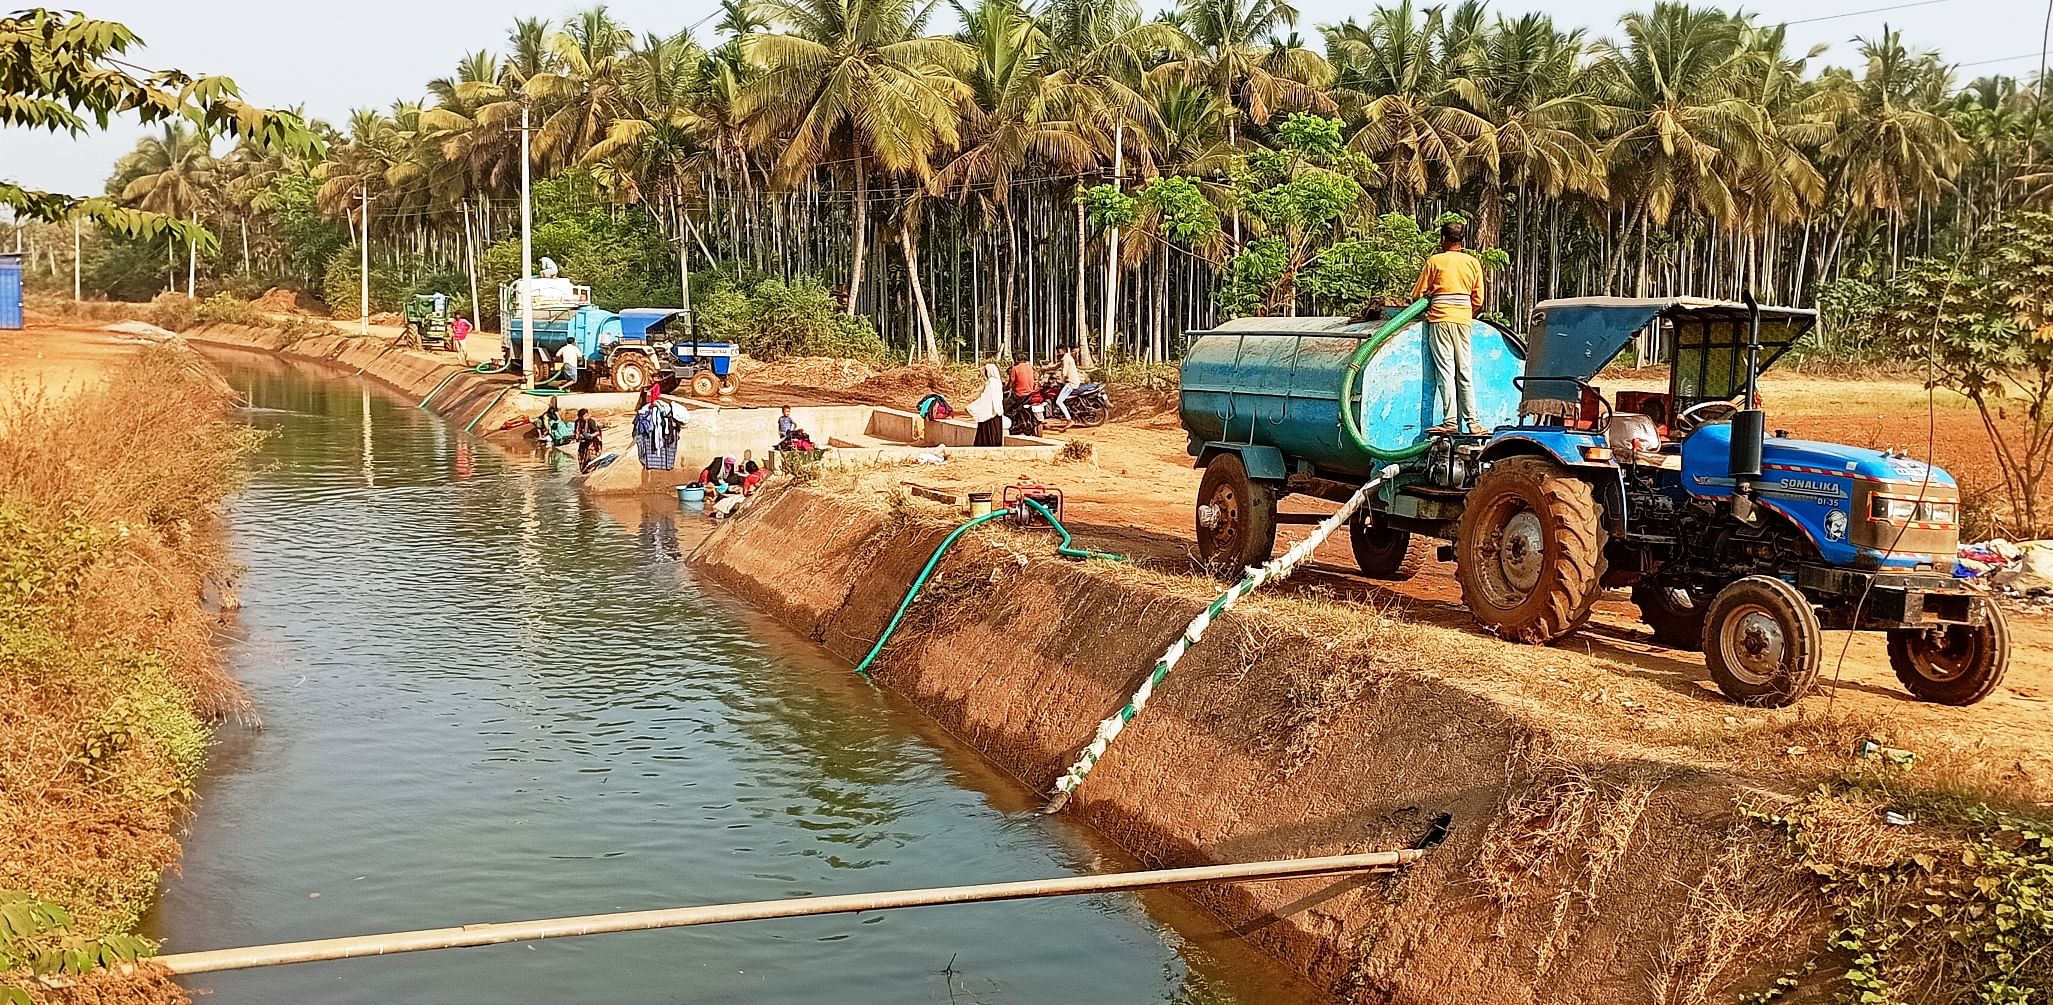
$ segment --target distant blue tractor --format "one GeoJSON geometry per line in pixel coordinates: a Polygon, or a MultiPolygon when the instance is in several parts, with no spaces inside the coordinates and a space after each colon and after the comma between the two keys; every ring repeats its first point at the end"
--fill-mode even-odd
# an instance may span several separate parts
{"type": "Polygon", "coordinates": [[[1203,469],[1196,519],[1200,553],[1233,570],[1268,559],[1278,521],[1318,520],[1318,516],[1277,513],[1276,500],[1291,493],[1343,501],[1386,464],[1399,466],[1350,528],[1358,564],[1372,578],[1407,579],[1435,554],[1454,559],[1464,601],[1479,621],[1502,636],[1532,643],[1551,643],[1581,628],[1604,587],[1627,587],[1657,641],[1702,651],[1717,686],[1735,701],[1772,706],[1796,701],[1818,677],[1824,628],[1887,632],[1890,660],[1904,686],[1923,700],[1966,706],[1993,693],[2007,665],[2010,639],[2000,610],[1953,579],[1960,492],[1947,472],[1894,453],[1767,435],[1755,382],[1816,320],[1813,311],[1691,299],[1587,298],[1538,304],[1530,344],[1481,321],[1471,331],[1479,405],[1492,432],[1433,437],[1432,373],[1416,305],[1385,319],[1244,319],[1198,335],[1181,369],[1181,411],[1192,454],[1203,469]],[[1606,396],[1589,381],[1651,323],[1659,323],[1674,347],[1668,390],[1606,396]]]}
{"type": "MultiPolygon", "coordinates": [[[[603,380],[619,391],[639,393],[659,381],[669,390],[685,384],[700,397],[734,393],[739,379],[732,366],[740,351],[733,342],[674,341],[668,327],[683,311],[669,308],[630,308],[617,313],[589,305],[589,290],[575,286],[575,300],[533,304],[535,346],[544,358],[544,369],[555,372],[557,354],[566,343],[575,342],[588,371],[579,380],[603,380]]],[[[526,361],[526,340],[516,288],[505,284],[499,293],[505,344],[505,369],[522,372],[526,361]]]]}

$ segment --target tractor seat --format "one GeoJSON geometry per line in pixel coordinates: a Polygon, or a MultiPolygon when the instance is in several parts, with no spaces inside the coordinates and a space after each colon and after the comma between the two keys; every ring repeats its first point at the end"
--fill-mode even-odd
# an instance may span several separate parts
{"type": "Polygon", "coordinates": [[[1607,444],[1614,452],[1653,453],[1658,452],[1662,444],[1662,438],[1652,418],[1642,414],[1627,412],[1621,412],[1610,415],[1606,431],[1607,444]]]}

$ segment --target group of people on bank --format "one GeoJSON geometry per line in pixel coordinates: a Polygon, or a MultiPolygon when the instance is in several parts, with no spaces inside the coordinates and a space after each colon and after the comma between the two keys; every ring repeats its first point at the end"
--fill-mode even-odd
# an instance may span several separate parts
{"type": "MultiPolygon", "coordinates": [[[[1003,446],[1006,432],[1006,416],[1014,412],[1015,406],[1041,391],[1043,371],[1024,356],[1015,356],[1013,366],[1002,374],[996,363],[985,363],[982,391],[966,408],[971,419],[978,424],[974,446],[1003,446]]],[[[1087,347],[1064,350],[1048,372],[1059,376],[1060,386],[1051,405],[1065,420],[1073,418],[1068,409],[1068,400],[1085,382],[1085,373],[1097,366],[1087,347]]]]}

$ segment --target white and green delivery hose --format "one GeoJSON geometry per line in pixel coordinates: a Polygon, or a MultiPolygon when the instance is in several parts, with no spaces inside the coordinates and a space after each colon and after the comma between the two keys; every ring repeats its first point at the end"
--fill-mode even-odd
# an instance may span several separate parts
{"type": "Polygon", "coordinates": [[[1201,639],[1216,619],[1242,598],[1269,581],[1283,579],[1350,520],[1368,498],[1399,471],[1396,465],[1389,465],[1359,489],[1336,512],[1316,526],[1310,535],[1279,557],[1247,570],[1245,577],[1216,598],[1189,623],[1181,635],[1168,646],[1149,675],[1124,706],[1100,723],[1093,739],[1070,768],[1054,783],[1052,797],[1043,812],[1054,813],[1062,808],[1128,724],[1144,710],[1159,685],[1184,656],[1201,639]]]}

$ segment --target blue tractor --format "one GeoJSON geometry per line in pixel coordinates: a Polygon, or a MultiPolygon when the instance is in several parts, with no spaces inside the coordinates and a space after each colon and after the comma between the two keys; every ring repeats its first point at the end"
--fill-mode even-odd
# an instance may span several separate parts
{"type": "MultiPolygon", "coordinates": [[[[731,394],[739,382],[732,365],[740,350],[733,342],[674,341],[668,327],[685,312],[669,308],[629,308],[616,313],[590,305],[588,288],[568,287],[576,293],[561,300],[539,301],[532,306],[536,347],[553,373],[557,354],[566,343],[576,343],[591,378],[605,381],[618,391],[637,393],[660,381],[667,389],[688,384],[697,395],[731,394]]],[[[515,286],[502,285],[500,296],[505,358],[501,363],[506,370],[521,372],[526,361],[526,338],[515,286]]]]}
{"type": "Polygon", "coordinates": [[[1501,636],[1530,643],[1552,643],[1581,628],[1604,587],[1627,588],[1657,641],[1702,652],[1718,688],[1735,701],[1771,707],[1797,701],[1819,675],[1823,629],[1883,632],[1899,680],[1921,700],[1966,706],[1993,693],[2008,663],[2009,637],[2000,609],[1953,579],[1960,491],[1947,472],[1896,453],[1769,435],[1755,383],[1816,321],[1813,311],[1694,299],[1587,298],[1538,304],[1529,343],[1479,320],[1471,331],[1479,403],[1488,433],[1434,437],[1431,365],[1417,315],[1422,304],[1375,319],[1245,319],[1196,336],[1181,372],[1181,411],[1191,450],[1203,470],[1196,520],[1200,554],[1234,570],[1269,557],[1278,520],[1318,520],[1316,515],[1278,515],[1275,501],[1292,493],[1345,501],[1378,471],[1397,465],[1351,527],[1356,558],[1367,576],[1402,580],[1435,556],[1454,559],[1464,601],[1480,622],[1501,636]],[[1591,380],[1650,324],[1673,346],[1667,391],[1605,394],[1591,380]]]}

